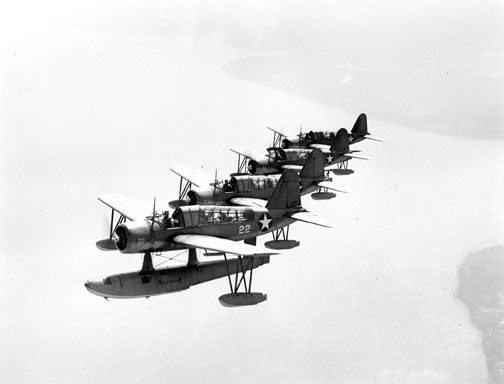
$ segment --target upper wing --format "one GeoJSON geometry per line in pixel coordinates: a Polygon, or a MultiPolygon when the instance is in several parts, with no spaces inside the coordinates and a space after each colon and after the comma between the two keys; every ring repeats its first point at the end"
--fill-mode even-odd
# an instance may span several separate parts
{"type": "Polygon", "coordinates": [[[188,246],[202,249],[228,253],[250,257],[257,256],[265,256],[279,253],[275,252],[262,247],[251,245],[217,237],[204,235],[193,235],[182,235],[176,236],[173,240],[174,242],[188,246]]]}
{"type": "Polygon", "coordinates": [[[142,202],[129,198],[124,197],[120,195],[112,194],[103,194],[98,196],[98,200],[111,208],[115,210],[125,217],[130,220],[140,220],[145,218],[150,213],[151,209],[150,207],[142,202]]]}
{"type": "Polygon", "coordinates": [[[267,127],[268,129],[272,131],[278,135],[282,137],[287,137],[287,135],[285,131],[269,127],[267,127]]]}
{"type": "Polygon", "coordinates": [[[229,149],[231,150],[231,151],[238,154],[248,158],[250,159],[257,160],[265,157],[265,154],[254,151],[251,151],[244,148],[238,147],[234,147],[229,149]]]}
{"type": "Polygon", "coordinates": [[[291,214],[288,216],[297,220],[317,225],[331,228],[335,227],[335,225],[329,221],[326,220],[321,218],[310,212],[296,212],[298,213],[291,214]]]}
{"type": "Polygon", "coordinates": [[[210,175],[200,170],[195,169],[187,168],[183,166],[174,166],[169,169],[179,176],[185,179],[195,186],[198,187],[209,186],[214,181],[210,175]]]}
{"type": "Polygon", "coordinates": [[[254,198],[237,197],[231,199],[230,202],[235,205],[243,206],[256,207],[265,207],[267,203],[267,201],[262,199],[254,198]]]}
{"type": "Polygon", "coordinates": [[[344,193],[348,193],[348,190],[341,189],[339,186],[331,181],[326,180],[317,183],[318,186],[331,190],[344,193]]]}

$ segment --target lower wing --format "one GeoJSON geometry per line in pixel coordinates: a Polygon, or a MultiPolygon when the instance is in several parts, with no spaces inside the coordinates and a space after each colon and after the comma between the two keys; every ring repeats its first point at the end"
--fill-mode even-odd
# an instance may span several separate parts
{"type": "Polygon", "coordinates": [[[273,255],[278,253],[262,247],[254,246],[247,244],[217,237],[204,235],[193,235],[180,235],[175,237],[173,241],[176,243],[191,247],[214,251],[234,254],[248,257],[273,255]]]}

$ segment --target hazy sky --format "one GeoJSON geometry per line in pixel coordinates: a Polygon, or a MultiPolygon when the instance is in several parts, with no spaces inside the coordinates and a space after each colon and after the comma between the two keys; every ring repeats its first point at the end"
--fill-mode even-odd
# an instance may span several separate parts
{"type": "Polygon", "coordinates": [[[148,383],[164,381],[394,383],[485,383],[486,369],[478,332],[470,323],[466,308],[454,298],[457,267],[469,251],[503,242],[504,219],[502,30],[503,2],[437,2],[291,2],[114,2],[57,3],[20,2],[1,9],[0,152],[2,233],[0,244],[0,371],[5,382],[148,383]],[[350,128],[359,112],[367,112],[371,134],[385,138],[385,143],[364,142],[358,145],[371,160],[352,163],[356,174],[336,181],[353,192],[324,202],[303,198],[303,205],[339,225],[332,230],[295,223],[290,232],[302,245],[277,257],[254,273],[254,288],[268,293],[268,301],[253,308],[223,309],[216,299],[228,289],[223,279],[181,293],[142,300],[106,301],[88,293],[82,284],[89,278],[140,269],[141,256],[99,252],[93,243],[107,234],[108,210],[95,199],[99,193],[114,192],[149,202],[174,200],[179,183],[168,167],[179,163],[224,175],[235,170],[236,158],[227,148],[238,145],[261,151],[272,141],[267,125],[289,130],[350,128]]]}

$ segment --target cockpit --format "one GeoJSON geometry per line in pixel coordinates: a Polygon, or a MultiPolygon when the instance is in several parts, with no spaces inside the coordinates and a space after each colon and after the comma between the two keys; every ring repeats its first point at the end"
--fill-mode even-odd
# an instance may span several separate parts
{"type": "Polygon", "coordinates": [[[285,151],[281,148],[273,147],[267,149],[269,158],[275,161],[281,161],[285,160],[285,151]]]}
{"type": "Polygon", "coordinates": [[[250,221],[254,219],[254,215],[253,210],[247,207],[208,206],[183,206],[176,209],[173,214],[172,220],[175,227],[191,227],[209,224],[250,221]]]}
{"type": "Polygon", "coordinates": [[[236,176],[231,179],[234,187],[234,192],[241,193],[259,190],[272,189],[276,187],[279,177],[275,175],[267,175],[269,176],[261,175],[256,175],[252,176],[236,176]]]}

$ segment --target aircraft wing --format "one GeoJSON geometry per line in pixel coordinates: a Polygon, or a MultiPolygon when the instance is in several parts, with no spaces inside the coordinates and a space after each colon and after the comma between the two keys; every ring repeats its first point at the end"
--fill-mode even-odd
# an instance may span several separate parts
{"type": "Polygon", "coordinates": [[[366,135],[363,137],[367,140],[370,140],[380,142],[384,142],[384,140],[380,138],[374,137],[369,136],[371,135],[366,135]]]}
{"type": "Polygon", "coordinates": [[[182,235],[176,236],[173,240],[174,242],[188,246],[213,251],[229,253],[248,257],[274,255],[279,253],[259,246],[254,246],[247,244],[217,237],[204,235],[194,235],[182,235]]]}
{"type": "Polygon", "coordinates": [[[341,188],[336,184],[331,181],[325,180],[327,181],[322,181],[317,183],[318,186],[331,190],[344,193],[348,193],[348,190],[345,190],[341,188]]]}
{"type": "Polygon", "coordinates": [[[279,129],[268,127],[266,127],[270,130],[279,135],[283,137],[287,137],[287,133],[284,131],[279,129]]]}
{"type": "Polygon", "coordinates": [[[241,155],[250,159],[256,160],[264,158],[266,155],[262,153],[255,151],[251,151],[244,148],[238,147],[237,147],[230,148],[231,151],[239,155],[241,155]]]}
{"type": "Polygon", "coordinates": [[[209,186],[210,184],[214,182],[214,179],[207,173],[197,169],[193,169],[182,166],[174,166],[169,169],[182,178],[188,181],[192,184],[197,187],[209,186]]]}
{"type": "Polygon", "coordinates": [[[281,167],[283,170],[292,169],[296,171],[296,172],[300,172],[302,170],[303,166],[299,165],[287,164],[283,165],[281,167]]]}
{"type": "Polygon", "coordinates": [[[315,149],[319,149],[324,151],[325,150],[330,150],[330,145],[323,144],[319,144],[313,143],[315,144],[309,144],[310,148],[315,149]]]}
{"type": "Polygon", "coordinates": [[[260,207],[264,208],[266,206],[267,202],[267,201],[262,199],[254,198],[236,197],[238,198],[232,198],[230,201],[232,204],[242,206],[256,207],[260,207]]]}
{"type": "Polygon", "coordinates": [[[331,228],[335,227],[335,225],[329,221],[326,220],[321,218],[310,212],[296,212],[298,213],[290,214],[289,216],[294,219],[300,221],[317,225],[325,227],[331,228]]]}
{"type": "Polygon", "coordinates": [[[142,202],[116,194],[103,194],[98,196],[98,200],[111,208],[115,210],[125,217],[130,220],[139,220],[143,219],[151,213],[152,208],[142,202]]]}
{"type": "Polygon", "coordinates": [[[369,160],[370,160],[369,158],[361,156],[357,156],[351,153],[346,154],[344,155],[354,159],[369,160]]]}

